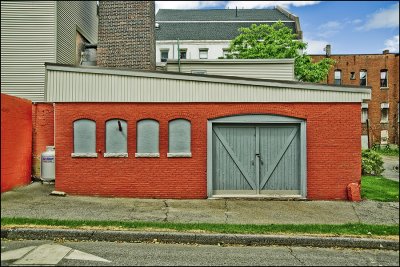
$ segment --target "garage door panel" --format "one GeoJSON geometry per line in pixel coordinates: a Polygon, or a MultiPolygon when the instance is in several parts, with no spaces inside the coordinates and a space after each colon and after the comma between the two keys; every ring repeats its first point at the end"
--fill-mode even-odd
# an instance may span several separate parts
{"type": "Polygon", "coordinates": [[[261,160],[260,173],[260,190],[300,190],[300,181],[299,177],[300,173],[299,156],[300,134],[297,126],[273,126],[269,127],[260,127],[260,156],[261,160]]]}
{"type": "Polygon", "coordinates": [[[255,149],[255,127],[215,127],[213,130],[213,171],[213,188],[216,190],[253,190],[256,188],[255,179],[254,149],[255,149]]]}
{"type": "Polygon", "coordinates": [[[244,195],[258,194],[273,195],[299,195],[301,191],[301,147],[300,124],[281,123],[261,124],[246,124],[215,124],[212,129],[212,162],[213,178],[212,182],[213,194],[244,195]]]}

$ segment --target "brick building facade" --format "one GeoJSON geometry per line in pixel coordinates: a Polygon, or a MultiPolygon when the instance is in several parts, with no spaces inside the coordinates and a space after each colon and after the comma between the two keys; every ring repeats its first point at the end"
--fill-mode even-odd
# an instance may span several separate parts
{"type": "MultiPolygon", "coordinates": [[[[391,53],[385,51],[381,54],[363,54],[333,55],[329,56],[336,62],[334,66],[330,71],[327,78],[323,83],[332,84],[352,85],[371,86],[371,101],[366,101],[361,105],[362,113],[361,120],[363,148],[367,148],[369,143],[370,147],[375,144],[399,144],[399,113],[398,109],[399,101],[399,54],[391,53]]],[[[318,61],[327,56],[324,55],[312,55],[313,61],[318,61]]]]}
{"type": "Polygon", "coordinates": [[[69,194],[151,198],[197,199],[207,198],[207,121],[214,118],[244,114],[276,114],[307,119],[307,199],[347,199],[346,186],[351,183],[359,183],[361,170],[360,161],[360,145],[358,137],[361,133],[360,128],[347,126],[357,123],[360,112],[359,103],[57,103],[55,107],[56,120],[55,127],[57,151],[56,190],[63,191],[69,194]],[[70,156],[73,151],[73,122],[82,118],[93,120],[96,124],[96,150],[98,158],[75,158],[70,156]],[[169,122],[178,118],[188,120],[191,124],[191,157],[168,158],[169,122]],[[159,122],[159,157],[151,158],[134,157],[137,150],[137,121],[150,118],[159,122]],[[106,136],[106,121],[115,118],[127,121],[127,157],[110,158],[102,155],[106,150],[105,144],[106,136]],[[346,146],[341,146],[344,139],[350,140],[346,146]],[[332,125],[331,121],[342,122],[332,125]],[[335,135],[331,134],[333,129],[335,135]]]}
{"type": "Polygon", "coordinates": [[[97,65],[101,67],[112,67],[138,69],[151,70],[155,70],[155,5],[154,1],[99,1],[99,19],[98,36],[97,59],[97,65]]]}

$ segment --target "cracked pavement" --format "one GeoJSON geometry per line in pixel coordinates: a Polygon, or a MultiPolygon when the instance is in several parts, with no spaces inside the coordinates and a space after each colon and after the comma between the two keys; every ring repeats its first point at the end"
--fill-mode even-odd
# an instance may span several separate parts
{"type": "Polygon", "coordinates": [[[166,199],[107,198],[103,197],[67,196],[66,197],[49,195],[54,189],[54,184],[31,183],[31,185],[19,188],[2,194],[1,199],[2,203],[1,208],[2,217],[18,217],[56,219],[97,220],[130,221],[134,220],[139,221],[194,223],[256,224],[333,224],[354,223],[383,224],[399,224],[399,202],[385,202],[365,201],[359,202],[337,201],[286,201],[227,199],[196,199],[192,200],[166,199]]]}

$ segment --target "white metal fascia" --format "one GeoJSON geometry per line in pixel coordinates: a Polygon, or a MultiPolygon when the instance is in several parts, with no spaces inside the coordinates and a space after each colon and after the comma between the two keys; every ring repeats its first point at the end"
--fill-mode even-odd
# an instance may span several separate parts
{"type": "MultiPolygon", "coordinates": [[[[275,21],[266,21],[262,20],[256,21],[258,20],[240,21],[216,21],[212,20],[214,21],[156,21],[156,23],[274,23],[279,21],[273,20],[275,21]]],[[[280,22],[287,23],[295,23],[295,21],[282,21],[280,22]]]]}
{"type": "Polygon", "coordinates": [[[123,70],[119,69],[101,68],[90,66],[78,67],[67,65],[46,64],[46,71],[49,70],[71,72],[81,73],[104,74],[124,76],[165,79],[176,80],[195,81],[219,83],[242,85],[247,85],[267,87],[288,88],[310,90],[318,90],[336,92],[364,93],[369,94],[371,93],[371,89],[348,86],[336,86],[320,84],[306,83],[283,81],[277,81],[245,78],[241,77],[208,75],[185,74],[174,72],[160,72],[123,70]]]}
{"type": "MultiPolygon", "coordinates": [[[[214,59],[186,59],[184,60],[180,60],[180,64],[242,64],[246,63],[251,64],[294,64],[294,59],[214,59]]],[[[174,59],[169,59],[168,58],[167,63],[175,64],[178,64],[178,60],[174,59]]]]}
{"type": "MultiPolygon", "coordinates": [[[[222,44],[228,43],[228,45],[231,40],[180,40],[180,44],[217,44],[224,43],[222,44]]],[[[156,44],[177,44],[177,40],[156,40],[156,44]]]]}

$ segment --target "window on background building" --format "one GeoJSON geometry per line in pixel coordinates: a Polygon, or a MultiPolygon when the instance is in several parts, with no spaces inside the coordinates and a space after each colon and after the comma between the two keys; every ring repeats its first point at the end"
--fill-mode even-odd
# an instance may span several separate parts
{"type": "Polygon", "coordinates": [[[106,153],[104,153],[104,157],[128,157],[127,150],[127,123],[125,120],[117,119],[112,119],[107,121],[106,122],[106,153]]]}
{"type": "Polygon", "coordinates": [[[169,50],[160,50],[161,56],[161,62],[166,62],[168,58],[169,50]]]}
{"type": "Polygon", "coordinates": [[[361,114],[361,121],[362,123],[366,123],[368,118],[368,103],[362,103],[361,106],[362,104],[361,109],[362,107],[361,114]]]}
{"type": "Polygon", "coordinates": [[[199,59],[208,59],[208,49],[199,49],[199,59]]]}
{"type": "Polygon", "coordinates": [[[96,148],[96,122],[88,119],[80,119],[73,122],[73,142],[74,142],[73,146],[74,152],[73,150],[72,156],[81,157],[97,157],[96,148]]]}
{"type": "Polygon", "coordinates": [[[137,157],[159,157],[159,124],[156,120],[148,119],[138,121],[137,126],[137,153],[134,155],[137,157]]]}
{"type": "Polygon", "coordinates": [[[387,88],[388,86],[388,71],[386,70],[381,70],[380,75],[380,87],[383,88],[387,88]]]}
{"type": "Polygon", "coordinates": [[[389,104],[387,103],[381,103],[381,121],[379,122],[384,123],[388,123],[389,108],[389,104]]]}
{"type": "Polygon", "coordinates": [[[176,119],[169,122],[169,140],[168,157],[191,157],[191,125],[190,121],[183,119],[176,119]]]}
{"type": "Polygon", "coordinates": [[[228,49],[223,49],[222,53],[224,58],[226,58],[227,54],[229,53],[228,49]]]}
{"type": "Polygon", "coordinates": [[[187,57],[187,49],[180,49],[180,54],[179,52],[180,56],[180,59],[186,59],[187,57]]]}
{"type": "Polygon", "coordinates": [[[335,70],[334,75],[334,84],[337,85],[341,85],[341,70],[335,70]]]}
{"type": "Polygon", "coordinates": [[[351,72],[350,75],[350,80],[355,80],[355,72],[351,72]]]}
{"type": "Polygon", "coordinates": [[[361,70],[360,73],[360,86],[366,86],[367,84],[367,71],[365,70],[361,70]]]}

